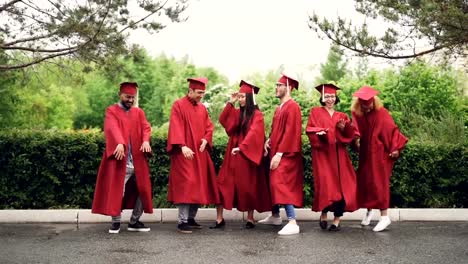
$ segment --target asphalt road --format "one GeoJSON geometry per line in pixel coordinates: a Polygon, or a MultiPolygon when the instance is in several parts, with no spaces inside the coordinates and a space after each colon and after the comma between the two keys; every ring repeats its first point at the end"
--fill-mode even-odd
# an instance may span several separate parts
{"type": "Polygon", "coordinates": [[[108,224],[82,224],[78,227],[71,224],[0,224],[0,263],[180,263],[444,263],[468,263],[468,222],[402,222],[392,223],[389,230],[379,233],[372,232],[372,227],[361,227],[358,222],[343,221],[341,232],[322,231],[316,222],[300,222],[301,234],[285,237],[281,237],[276,234],[280,227],[257,225],[255,229],[250,230],[244,229],[242,222],[228,222],[224,230],[211,230],[206,227],[212,223],[202,223],[205,227],[190,234],[181,234],[176,232],[176,225],[172,223],[150,223],[151,233],[138,233],[121,230],[120,235],[107,234],[108,224]]]}

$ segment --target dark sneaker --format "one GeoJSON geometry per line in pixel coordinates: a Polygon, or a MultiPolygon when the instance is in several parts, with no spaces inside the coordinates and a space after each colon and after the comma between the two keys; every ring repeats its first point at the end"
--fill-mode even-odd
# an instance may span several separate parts
{"type": "Polygon", "coordinates": [[[128,224],[128,228],[127,229],[128,231],[137,232],[149,232],[150,230],[150,228],[145,226],[142,222],[138,221],[134,224],[128,224]]]}
{"type": "Polygon", "coordinates": [[[187,224],[193,229],[201,229],[202,227],[201,225],[197,223],[194,219],[188,219],[188,223],[187,224]]]}
{"type": "Polygon", "coordinates": [[[221,222],[218,223],[217,220],[214,225],[209,227],[211,229],[217,229],[222,228],[226,225],[225,224],[224,217],[221,222]]]}
{"type": "Polygon", "coordinates": [[[188,223],[180,223],[179,225],[178,223],[177,229],[178,227],[178,232],[186,234],[188,234],[192,233],[192,230],[188,223]]]}
{"type": "Polygon", "coordinates": [[[114,234],[118,234],[120,231],[120,224],[121,226],[120,222],[114,222],[109,229],[109,233],[114,234]]]}
{"type": "Polygon", "coordinates": [[[247,221],[245,225],[246,230],[247,229],[251,229],[255,227],[255,224],[253,222],[249,221],[247,221]]]}

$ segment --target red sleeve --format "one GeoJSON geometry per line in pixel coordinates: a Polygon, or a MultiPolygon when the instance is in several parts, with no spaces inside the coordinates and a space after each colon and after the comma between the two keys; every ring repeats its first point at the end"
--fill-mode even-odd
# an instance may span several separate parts
{"type": "Polygon", "coordinates": [[[328,141],[327,140],[327,136],[325,135],[318,135],[314,132],[307,132],[309,130],[315,131],[322,130],[323,128],[319,126],[319,122],[318,120],[319,118],[317,114],[316,108],[312,108],[310,111],[309,117],[307,125],[306,130],[306,133],[308,137],[312,148],[320,148],[325,147],[328,141]]]}
{"type": "Polygon", "coordinates": [[[234,107],[231,103],[227,103],[224,109],[219,118],[219,121],[224,128],[228,136],[230,136],[234,135],[238,131],[240,119],[239,112],[239,110],[234,107]]]}
{"type": "Polygon", "coordinates": [[[167,152],[171,152],[173,149],[175,144],[176,145],[185,145],[185,128],[182,116],[181,114],[180,105],[178,102],[175,102],[173,106],[172,106],[169,125],[168,131],[167,152]]]}
{"type": "Polygon", "coordinates": [[[379,110],[380,114],[378,118],[380,118],[381,122],[381,132],[379,135],[380,139],[383,143],[386,150],[390,153],[396,150],[401,151],[405,146],[408,140],[399,130],[390,114],[386,109],[383,108],[379,110]]]}
{"type": "Polygon", "coordinates": [[[263,156],[263,147],[265,139],[265,134],[264,121],[263,114],[259,111],[255,111],[253,116],[248,130],[246,135],[242,141],[239,145],[241,152],[250,160],[259,166],[263,156]]]}
{"type": "Polygon", "coordinates": [[[286,116],[286,121],[283,134],[279,142],[278,141],[278,146],[276,152],[285,153],[289,152],[292,153],[302,152],[301,146],[302,124],[300,106],[294,101],[289,104],[288,109],[284,109],[284,113],[286,116]]]}
{"type": "Polygon", "coordinates": [[[148,122],[145,114],[143,110],[141,108],[140,111],[140,119],[142,126],[142,140],[143,142],[146,141],[150,142],[151,134],[151,126],[149,122],[148,122]]]}
{"type": "Polygon", "coordinates": [[[343,118],[345,121],[345,127],[343,131],[337,127],[336,128],[336,137],[337,141],[342,143],[344,144],[348,144],[352,142],[356,136],[357,134],[357,130],[351,122],[347,115],[343,113],[341,113],[339,118],[343,118]]]}
{"type": "Polygon", "coordinates": [[[208,114],[208,112],[206,109],[206,123],[205,134],[203,138],[208,141],[208,145],[212,150],[213,146],[212,138],[213,136],[214,126],[208,114]]]}
{"type": "Polygon", "coordinates": [[[123,144],[126,149],[126,140],[125,140],[121,130],[119,127],[119,123],[116,114],[113,110],[112,106],[106,109],[104,124],[104,132],[106,143],[106,156],[107,158],[113,155],[113,153],[118,144],[123,144]]]}

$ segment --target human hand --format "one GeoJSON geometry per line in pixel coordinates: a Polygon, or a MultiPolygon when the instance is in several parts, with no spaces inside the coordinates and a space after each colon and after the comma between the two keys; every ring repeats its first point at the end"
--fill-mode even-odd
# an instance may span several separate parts
{"type": "Polygon", "coordinates": [[[151,152],[151,147],[148,141],[144,141],[141,146],[140,149],[140,151],[145,152],[151,152]]]}
{"type": "Polygon", "coordinates": [[[123,144],[118,144],[116,147],[116,148],[113,153],[113,154],[117,160],[122,160],[125,156],[125,150],[123,144]]]}
{"type": "Polygon", "coordinates": [[[193,159],[194,152],[188,147],[187,146],[183,146],[181,149],[183,154],[186,159],[191,160],[193,159]]]}
{"type": "Polygon", "coordinates": [[[268,140],[264,143],[264,156],[267,156],[269,152],[268,150],[270,147],[270,139],[266,139],[268,140]]]}
{"type": "Polygon", "coordinates": [[[239,153],[240,152],[240,148],[236,147],[238,148],[233,148],[231,152],[232,155],[235,155],[239,153]]]}
{"type": "Polygon", "coordinates": [[[346,125],[346,123],[344,119],[342,118],[338,121],[337,126],[341,131],[343,131],[346,125]]]}
{"type": "Polygon", "coordinates": [[[394,151],[389,154],[389,158],[390,157],[395,159],[399,157],[399,151],[397,150],[394,151]]]}
{"type": "Polygon", "coordinates": [[[202,139],[202,142],[200,146],[199,151],[202,152],[204,151],[207,144],[207,140],[206,139],[202,139]]]}
{"type": "Polygon", "coordinates": [[[238,99],[238,92],[233,93],[231,94],[230,103],[234,104],[238,99]]]}
{"type": "Polygon", "coordinates": [[[280,155],[276,154],[272,159],[270,163],[270,168],[271,170],[275,170],[279,165],[282,157],[280,155]]]}

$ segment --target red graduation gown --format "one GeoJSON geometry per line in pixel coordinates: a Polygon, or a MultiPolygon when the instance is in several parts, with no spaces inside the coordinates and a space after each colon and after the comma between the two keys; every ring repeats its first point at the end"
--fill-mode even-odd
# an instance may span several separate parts
{"type": "Polygon", "coordinates": [[[216,174],[214,166],[209,153],[212,149],[212,136],[214,127],[209,117],[206,107],[200,103],[193,105],[187,96],[176,101],[172,107],[168,134],[167,151],[170,156],[170,171],[168,189],[168,201],[177,204],[185,203],[196,204],[219,204],[219,195],[216,180],[216,174]],[[195,153],[193,159],[189,160],[184,157],[180,146],[187,146],[195,153]],[[198,151],[203,139],[207,140],[208,144],[203,152],[198,151]]]}
{"type": "Polygon", "coordinates": [[[344,198],[345,202],[345,211],[351,212],[357,209],[356,192],[356,175],[346,147],[353,140],[356,133],[356,128],[350,122],[348,116],[344,113],[335,111],[331,117],[329,113],[324,107],[315,107],[310,110],[309,119],[307,125],[306,131],[310,130],[315,131],[323,128],[328,129],[325,135],[318,135],[314,132],[307,133],[311,145],[313,174],[314,178],[314,197],[312,210],[318,212],[338,201],[344,198]],[[344,119],[346,123],[345,129],[342,131],[336,127],[337,124],[340,119],[344,119]]]}
{"type": "Polygon", "coordinates": [[[270,159],[278,152],[283,153],[279,166],[275,170],[271,170],[269,175],[271,196],[273,205],[278,205],[291,204],[297,207],[302,207],[303,203],[303,161],[301,145],[302,124],[300,107],[292,98],[279,107],[276,108],[273,119],[270,137],[270,146],[271,148],[269,153],[270,159]]]}
{"type": "Polygon", "coordinates": [[[390,153],[396,150],[402,151],[408,140],[399,130],[388,111],[384,107],[359,116],[353,112],[353,118],[356,122],[360,136],[359,165],[357,173],[357,198],[359,207],[365,208],[382,209],[387,209],[390,204],[390,178],[395,160],[389,157],[390,153]]]}
{"type": "Polygon", "coordinates": [[[218,184],[220,193],[221,203],[225,209],[231,210],[234,206],[240,211],[258,210],[258,212],[271,211],[271,205],[265,173],[259,165],[261,164],[263,155],[263,147],[265,139],[265,134],[263,114],[256,109],[245,134],[240,131],[240,109],[236,109],[231,103],[228,103],[221,114],[219,120],[229,137],[229,139],[224,158],[218,177],[218,184]],[[236,155],[231,154],[232,148],[240,147],[240,152],[236,155]]]}
{"type": "Polygon", "coordinates": [[[143,110],[139,108],[133,107],[127,112],[117,104],[107,107],[104,124],[104,134],[106,142],[106,146],[99,169],[97,179],[92,208],[92,213],[114,216],[120,215],[122,209],[130,209],[134,207],[136,199],[139,194],[145,213],[153,213],[151,184],[148,163],[144,153],[139,150],[144,141],[150,141],[151,131],[151,127],[146,118],[143,110]],[[126,169],[126,165],[128,154],[128,145],[131,141],[131,146],[135,176],[136,182],[130,180],[125,187],[125,197],[122,199],[126,169]],[[123,144],[125,148],[126,154],[122,160],[115,159],[113,152],[118,144],[123,144]]]}

